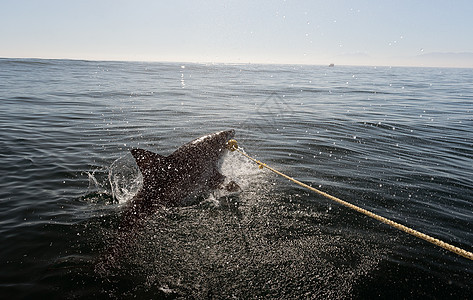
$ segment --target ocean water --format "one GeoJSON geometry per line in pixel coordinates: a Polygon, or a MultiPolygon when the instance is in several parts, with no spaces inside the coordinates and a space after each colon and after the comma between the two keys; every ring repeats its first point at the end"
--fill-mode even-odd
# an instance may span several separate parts
{"type": "Polygon", "coordinates": [[[241,192],[229,194],[218,190],[190,205],[161,209],[146,221],[146,226],[130,239],[115,267],[99,271],[95,266],[117,240],[121,212],[140,186],[140,177],[129,151],[135,146],[166,155],[194,138],[219,130],[234,129],[240,146],[247,153],[289,175],[340,198],[472,252],[473,249],[473,69],[464,69],[319,66],[111,62],[25,59],[0,59],[0,299],[180,298],[213,299],[378,298],[471,298],[473,294],[473,262],[371,219],[310,192],[256,166],[236,152],[227,154],[221,165],[222,172],[241,186],[241,192]]]}

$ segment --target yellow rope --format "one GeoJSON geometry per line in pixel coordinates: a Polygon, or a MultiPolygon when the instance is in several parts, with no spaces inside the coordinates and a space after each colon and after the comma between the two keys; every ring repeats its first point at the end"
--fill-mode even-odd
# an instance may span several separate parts
{"type": "Polygon", "coordinates": [[[278,171],[259,161],[251,157],[239,149],[236,140],[230,140],[228,143],[228,148],[232,151],[236,151],[258,164],[260,168],[266,168],[275,173],[301,186],[319,194],[327,198],[361,213],[407,233],[450,251],[473,261],[473,253],[460,248],[418,231],[393,221],[350,203],[312,187],[278,171]]]}

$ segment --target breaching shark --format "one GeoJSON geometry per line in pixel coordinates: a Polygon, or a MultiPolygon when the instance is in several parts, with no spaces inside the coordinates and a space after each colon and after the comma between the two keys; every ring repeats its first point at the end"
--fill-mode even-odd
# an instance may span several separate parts
{"type": "Polygon", "coordinates": [[[178,206],[184,204],[187,198],[220,188],[224,188],[230,192],[239,191],[239,186],[232,181],[223,187],[225,176],[218,171],[219,162],[227,151],[227,142],[235,136],[235,130],[227,130],[203,136],[183,145],[167,157],[142,149],[132,149],[131,153],[135,160],[143,177],[143,186],[127,205],[122,213],[118,232],[115,241],[108,250],[106,255],[101,258],[96,266],[97,272],[104,273],[109,267],[115,267],[119,264],[118,260],[133,242],[135,235],[144,225],[148,217],[163,207],[178,206]]]}
{"type": "Polygon", "coordinates": [[[235,136],[235,130],[227,130],[203,136],[183,145],[167,157],[142,149],[132,149],[131,153],[135,160],[143,177],[143,186],[132,200],[122,216],[122,224],[130,225],[150,215],[161,207],[177,206],[181,205],[190,197],[222,187],[230,191],[238,190],[238,185],[232,181],[226,187],[222,186],[226,177],[218,171],[219,162],[227,149],[227,142],[235,136]]]}

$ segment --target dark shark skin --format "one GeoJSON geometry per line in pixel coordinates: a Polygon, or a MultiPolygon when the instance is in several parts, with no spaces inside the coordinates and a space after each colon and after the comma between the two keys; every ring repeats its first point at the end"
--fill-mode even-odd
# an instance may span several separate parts
{"type": "Polygon", "coordinates": [[[196,139],[182,146],[170,155],[166,157],[143,149],[132,149],[131,152],[143,176],[143,187],[131,201],[129,206],[122,216],[123,225],[127,226],[137,222],[152,214],[160,207],[179,206],[190,196],[218,188],[223,183],[225,178],[218,170],[218,163],[227,150],[226,145],[229,139],[234,138],[235,130],[228,130],[206,135],[196,139]]]}
{"type": "MultiPolygon", "coordinates": [[[[227,150],[226,146],[229,139],[234,138],[235,130],[228,130],[206,135],[183,145],[170,155],[166,157],[143,149],[132,149],[131,152],[143,176],[143,186],[137,194],[125,208],[122,214],[118,232],[115,240],[104,256],[100,258],[95,267],[96,272],[100,274],[107,274],[107,270],[119,267],[119,259],[133,243],[135,235],[144,225],[148,217],[163,207],[180,206],[188,196],[212,190],[222,186],[225,178],[218,170],[218,163],[227,150]]],[[[236,183],[232,182],[228,186],[240,188],[236,183]]]]}

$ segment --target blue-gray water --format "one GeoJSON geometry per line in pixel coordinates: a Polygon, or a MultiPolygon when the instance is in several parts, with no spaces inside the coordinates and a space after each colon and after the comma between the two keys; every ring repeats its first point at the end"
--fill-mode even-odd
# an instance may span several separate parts
{"type": "Polygon", "coordinates": [[[120,258],[120,267],[99,273],[94,265],[115,240],[123,203],[111,202],[111,182],[126,189],[136,188],[129,148],[139,147],[167,155],[182,144],[207,133],[232,128],[236,130],[236,138],[245,151],[275,168],[345,200],[470,251],[473,247],[473,70],[467,69],[253,65],[222,65],[17,59],[0,59],[0,296],[6,298],[239,298],[470,298],[473,294],[473,262],[375,221],[296,186],[266,171],[262,171],[234,152],[224,160],[224,172],[242,185],[242,191],[236,194],[215,194],[189,206],[164,209],[151,217],[120,258]],[[128,174],[118,183],[113,174],[128,174]]]}

